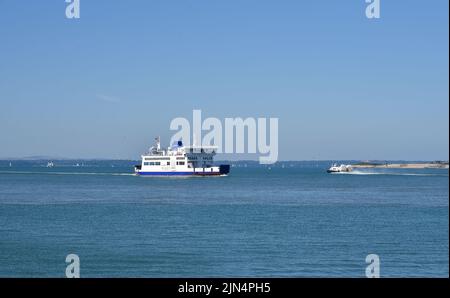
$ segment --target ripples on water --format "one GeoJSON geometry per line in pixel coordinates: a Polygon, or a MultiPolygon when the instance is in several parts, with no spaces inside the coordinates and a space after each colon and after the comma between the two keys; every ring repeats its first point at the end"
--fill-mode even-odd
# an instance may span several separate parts
{"type": "Polygon", "coordinates": [[[329,163],[281,168],[233,168],[229,177],[165,178],[137,177],[132,174],[132,167],[103,165],[79,167],[57,166],[53,168],[26,165],[19,167],[0,167],[0,276],[64,276],[66,254],[73,253],[80,255],[82,276],[141,276],[145,277],[208,276],[364,276],[366,255],[374,252],[381,257],[381,276],[448,276],[448,170],[405,170],[361,171],[340,175],[325,174],[325,170],[329,163]]]}

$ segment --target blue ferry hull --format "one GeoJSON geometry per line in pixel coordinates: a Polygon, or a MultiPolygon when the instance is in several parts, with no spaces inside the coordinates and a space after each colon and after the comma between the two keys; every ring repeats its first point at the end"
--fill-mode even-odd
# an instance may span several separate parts
{"type": "Polygon", "coordinates": [[[219,172],[205,172],[201,171],[193,172],[184,172],[180,171],[178,172],[176,171],[172,172],[152,171],[146,172],[142,171],[138,171],[136,174],[144,176],[215,176],[224,175],[228,174],[230,170],[230,166],[228,165],[220,165],[219,168],[219,172]]]}
{"type": "Polygon", "coordinates": [[[221,173],[217,172],[204,172],[206,173],[199,172],[193,173],[195,172],[139,172],[136,174],[144,176],[214,176],[221,175],[221,173]]]}

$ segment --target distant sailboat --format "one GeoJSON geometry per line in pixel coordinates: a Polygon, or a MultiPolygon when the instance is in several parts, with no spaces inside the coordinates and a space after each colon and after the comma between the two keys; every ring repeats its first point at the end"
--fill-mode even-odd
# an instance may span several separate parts
{"type": "Polygon", "coordinates": [[[49,168],[54,167],[54,163],[50,161],[47,163],[47,167],[49,168]]]}

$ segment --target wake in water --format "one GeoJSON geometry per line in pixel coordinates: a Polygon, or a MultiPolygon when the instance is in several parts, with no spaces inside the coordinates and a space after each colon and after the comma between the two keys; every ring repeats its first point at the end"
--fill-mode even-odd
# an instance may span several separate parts
{"type": "MultiPolygon", "coordinates": [[[[90,172],[70,172],[38,171],[0,171],[0,174],[31,174],[54,175],[88,175],[111,176],[136,176],[136,173],[124,173],[90,172]]],[[[442,173],[416,173],[394,172],[385,172],[369,170],[354,170],[350,172],[338,172],[330,174],[332,175],[379,175],[402,176],[433,176],[448,177],[448,171],[446,174],[442,173]]]]}
{"type": "Polygon", "coordinates": [[[366,171],[356,170],[354,170],[350,172],[345,172],[333,173],[333,175],[338,175],[336,174],[343,175],[384,175],[403,176],[448,176],[448,174],[425,173],[411,173],[387,172],[366,171]]]}

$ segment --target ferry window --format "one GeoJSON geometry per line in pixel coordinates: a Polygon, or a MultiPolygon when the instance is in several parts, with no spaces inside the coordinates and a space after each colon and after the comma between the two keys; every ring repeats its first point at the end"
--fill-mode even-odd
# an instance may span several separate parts
{"type": "Polygon", "coordinates": [[[167,165],[170,165],[170,162],[167,162],[167,165]]]}
{"type": "Polygon", "coordinates": [[[155,162],[155,165],[160,165],[162,163],[158,162],[155,162]]]}

